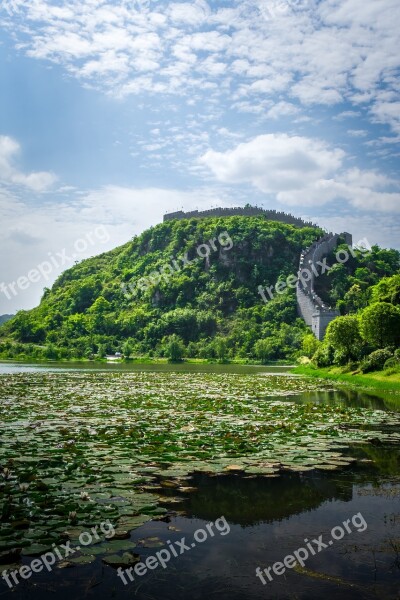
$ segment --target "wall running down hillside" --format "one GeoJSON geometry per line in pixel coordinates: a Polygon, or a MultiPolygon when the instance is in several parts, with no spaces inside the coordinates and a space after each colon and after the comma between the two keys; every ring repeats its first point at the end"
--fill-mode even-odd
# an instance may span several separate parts
{"type": "Polygon", "coordinates": [[[247,206],[245,207],[223,208],[217,208],[199,212],[196,210],[189,212],[178,211],[173,213],[165,214],[163,218],[164,222],[175,219],[178,220],[196,218],[210,218],[234,216],[265,216],[265,218],[269,220],[282,222],[282,223],[294,225],[298,227],[316,227],[313,223],[305,221],[292,215],[282,212],[278,212],[274,210],[267,210],[256,207],[247,206]]]}
{"type": "Polygon", "coordinates": [[[337,317],[340,313],[325,304],[315,292],[314,288],[315,276],[312,266],[319,274],[321,270],[316,264],[337,248],[339,238],[344,238],[348,245],[352,246],[352,236],[348,233],[336,234],[328,233],[300,254],[299,277],[296,290],[298,309],[299,313],[304,320],[311,328],[313,333],[318,340],[323,340],[327,328],[330,322],[337,317]],[[300,278],[301,272],[306,269],[311,275],[309,281],[300,278]]]}

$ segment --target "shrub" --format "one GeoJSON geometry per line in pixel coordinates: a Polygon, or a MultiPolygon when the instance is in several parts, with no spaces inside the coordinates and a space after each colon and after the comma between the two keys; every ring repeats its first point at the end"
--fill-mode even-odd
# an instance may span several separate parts
{"type": "Polygon", "coordinates": [[[260,339],[256,342],[254,350],[256,357],[262,361],[262,363],[267,363],[267,362],[276,358],[277,350],[276,340],[272,338],[266,338],[264,339],[260,339]]]}
{"type": "Polygon", "coordinates": [[[181,339],[175,334],[174,334],[163,340],[163,345],[165,354],[170,362],[181,362],[183,358],[185,351],[185,347],[181,339]]]}
{"type": "Polygon", "coordinates": [[[392,357],[391,352],[385,349],[380,349],[382,350],[377,350],[373,352],[362,362],[361,367],[361,372],[366,373],[373,371],[378,371],[383,370],[385,365],[386,361],[392,357]]]}
{"type": "Polygon", "coordinates": [[[302,351],[304,355],[305,356],[309,358],[310,358],[315,354],[318,349],[320,345],[320,342],[316,339],[314,335],[310,333],[310,334],[305,335],[302,341],[302,351]]]}
{"type": "Polygon", "coordinates": [[[332,365],[334,360],[334,349],[332,345],[326,344],[321,344],[318,349],[314,355],[312,359],[315,364],[319,367],[327,367],[332,365]]]}
{"type": "Polygon", "coordinates": [[[400,368],[400,360],[393,356],[387,360],[386,361],[384,365],[384,369],[392,369],[398,367],[400,368]]]}

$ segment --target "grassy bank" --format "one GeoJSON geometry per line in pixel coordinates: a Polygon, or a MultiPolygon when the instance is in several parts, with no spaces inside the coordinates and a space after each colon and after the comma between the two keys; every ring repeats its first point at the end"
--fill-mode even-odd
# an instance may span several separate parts
{"type": "Polygon", "coordinates": [[[295,368],[293,372],[297,374],[320,378],[327,379],[337,382],[341,382],[364,388],[371,388],[383,391],[392,391],[400,393],[400,373],[391,374],[387,374],[383,371],[376,372],[365,374],[355,374],[347,372],[343,372],[343,369],[337,367],[327,368],[317,368],[309,365],[305,366],[303,365],[295,368]]]}

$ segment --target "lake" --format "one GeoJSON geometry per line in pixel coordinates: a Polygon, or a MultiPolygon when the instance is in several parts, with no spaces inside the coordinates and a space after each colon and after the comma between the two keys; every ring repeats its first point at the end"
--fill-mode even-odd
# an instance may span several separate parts
{"type": "Polygon", "coordinates": [[[84,598],[193,599],[293,598],[398,599],[400,578],[400,401],[394,393],[383,396],[344,388],[334,389],[330,383],[292,376],[289,368],[227,365],[143,365],[34,364],[0,363],[1,465],[0,563],[9,572],[68,542],[74,552],[42,572],[33,572],[11,589],[0,579],[0,592],[4,598],[84,598]],[[83,545],[82,536],[107,521],[112,524],[114,536],[83,545]],[[133,582],[125,575],[126,585],[117,570],[141,563],[152,565],[159,552],[158,567],[131,571],[133,582]]]}

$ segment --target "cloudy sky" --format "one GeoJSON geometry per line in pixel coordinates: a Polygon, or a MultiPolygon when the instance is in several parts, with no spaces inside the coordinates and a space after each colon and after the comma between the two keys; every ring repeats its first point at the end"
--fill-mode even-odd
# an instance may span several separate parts
{"type": "Polygon", "coordinates": [[[400,190],[399,167],[400,109],[398,72],[400,5],[398,0],[232,0],[170,2],[147,0],[0,0],[1,41],[0,46],[1,91],[0,96],[0,216],[2,225],[0,282],[7,286],[45,261],[52,265],[49,275],[14,292],[0,292],[0,314],[34,306],[59,272],[77,260],[117,246],[145,228],[160,221],[165,212],[251,203],[309,218],[329,230],[352,232],[356,240],[366,236],[370,242],[400,248],[400,190]]]}

